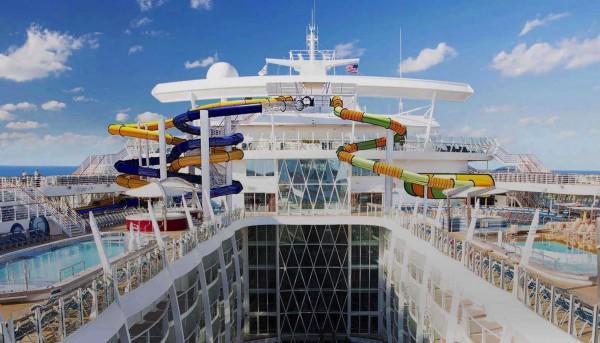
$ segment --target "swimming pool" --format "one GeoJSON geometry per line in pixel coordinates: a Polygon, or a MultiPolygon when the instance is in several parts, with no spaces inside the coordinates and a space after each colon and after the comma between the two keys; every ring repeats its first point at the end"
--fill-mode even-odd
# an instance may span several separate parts
{"type": "MultiPolygon", "coordinates": [[[[560,242],[550,241],[534,241],[533,248],[535,249],[558,253],[581,254],[589,254],[586,251],[572,247],[570,247],[560,242]]],[[[519,246],[524,246],[526,242],[522,241],[515,243],[519,246]]]]}
{"type": "MultiPolygon", "coordinates": [[[[0,264],[0,292],[39,289],[46,288],[63,281],[90,269],[97,267],[100,262],[95,244],[91,236],[85,239],[62,243],[53,243],[48,245],[19,252],[0,264]]],[[[107,256],[111,259],[124,254],[126,250],[126,245],[120,236],[103,237],[103,243],[107,256]]]]}
{"type": "MultiPolygon", "coordinates": [[[[597,275],[597,259],[596,255],[583,250],[568,246],[560,242],[550,241],[534,241],[532,259],[548,268],[561,272],[574,274],[593,275],[597,275]]],[[[526,244],[523,240],[515,243],[517,247],[521,248],[526,244]]]]}

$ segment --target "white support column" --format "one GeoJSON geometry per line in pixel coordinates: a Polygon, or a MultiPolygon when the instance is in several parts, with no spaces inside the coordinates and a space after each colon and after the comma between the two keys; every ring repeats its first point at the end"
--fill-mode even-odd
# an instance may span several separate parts
{"type": "Polygon", "coordinates": [[[113,276],[109,261],[103,246],[100,231],[92,211],[89,211],[89,221],[94,240],[104,273],[106,277],[109,277],[114,281],[112,282],[115,296],[115,302],[119,309],[118,313],[122,316],[120,319],[123,323],[118,332],[119,338],[121,342],[127,343],[131,342],[131,339],[129,331],[129,326],[126,318],[117,284],[113,276]]]}
{"type": "Polygon", "coordinates": [[[162,116],[159,120],[159,150],[160,172],[160,181],[167,179],[166,152],[166,137],[165,120],[162,116]]]}
{"type": "Polygon", "coordinates": [[[429,145],[431,129],[432,124],[433,120],[433,115],[435,108],[436,97],[437,93],[434,93],[431,102],[431,106],[427,113],[429,113],[428,114],[425,139],[425,148],[429,145]]]}
{"type": "Polygon", "coordinates": [[[237,335],[235,339],[238,343],[242,343],[242,324],[243,316],[242,318],[243,304],[242,287],[241,268],[239,260],[239,251],[237,245],[237,240],[234,233],[230,239],[233,248],[234,258],[234,262],[236,281],[236,300],[237,304],[236,315],[236,331],[237,335]]]}
{"type": "MultiPolygon", "coordinates": [[[[196,97],[191,91],[190,93],[190,109],[192,109],[196,107],[196,97]]],[[[188,167],[188,172],[191,174],[196,175],[196,169],[198,168],[191,166],[188,167]]],[[[190,140],[193,139],[194,139],[194,135],[189,133],[186,134],[186,139],[190,140]]],[[[183,155],[188,155],[191,153],[189,152],[188,152],[183,155]]]]}
{"type": "MultiPolygon", "coordinates": [[[[387,212],[392,208],[392,201],[393,181],[393,177],[389,176],[385,176],[384,201],[384,211],[387,212]]],[[[393,160],[394,136],[394,132],[390,130],[386,130],[386,161],[388,164],[392,164],[393,160]]]]}
{"type": "MultiPolygon", "coordinates": [[[[232,135],[232,121],[231,116],[226,116],[224,122],[224,135],[232,135]]],[[[232,161],[228,161],[230,162],[226,162],[226,184],[229,185],[232,183],[232,165],[233,167],[232,161]]],[[[226,204],[228,210],[232,209],[232,195],[230,194],[226,196],[226,204]]],[[[225,148],[226,151],[230,151],[233,149],[230,145],[225,148]]],[[[225,98],[221,98],[221,103],[228,100],[225,98]]]]}
{"type": "Polygon", "coordinates": [[[416,337],[416,342],[420,343],[424,341],[425,312],[426,312],[428,292],[428,286],[430,275],[430,268],[428,260],[426,258],[425,262],[421,285],[420,286],[418,304],[418,319],[416,337]]]}
{"type": "Polygon", "coordinates": [[[227,274],[226,265],[224,258],[223,246],[221,244],[218,249],[219,265],[222,287],[221,292],[222,290],[224,312],[225,334],[225,342],[232,342],[231,335],[231,315],[229,297],[229,291],[230,287],[228,278],[227,274]]]}
{"type": "Polygon", "coordinates": [[[149,200],[148,205],[149,214],[151,221],[154,235],[160,250],[161,250],[163,265],[168,274],[171,284],[169,288],[169,299],[171,311],[173,318],[175,337],[175,341],[183,343],[185,339],[179,305],[177,297],[177,294],[174,282],[175,279],[171,270],[171,266],[166,251],[166,246],[161,236],[160,229],[151,204],[149,200]]]}
{"type": "Polygon", "coordinates": [[[387,341],[392,343],[392,320],[391,316],[392,312],[391,305],[391,294],[394,290],[392,283],[392,278],[395,262],[395,254],[396,240],[390,233],[389,238],[389,249],[385,252],[386,256],[385,260],[387,265],[385,266],[387,270],[386,289],[385,309],[386,313],[386,329],[387,341]]]}
{"type": "Polygon", "coordinates": [[[202,204],[204,219],[206,220],[214,215],[211,204],[210,199],[211,178],[210,177],[210,163],[209,165],[210,153],[209,141],[210,135],[210,121],[207,110],[200,111],[201,133],[201,163],[202,185],[202,204]]]}
{"type": "Polygon", "coordinates": [[[213,341],[212,315],[210,309],[211,303],[210,305],[209,290],[207,284],[205,271],[202,259],[199,260],[198,266],[200,283],[202,288],[202,298],[203,312],[205,327],[206,343],[212,343],[213,341]]]}
{"type": "Polygon", "coordinates": [[[524,267],[528,265],[530,256],[532,254],[535,237],[539,223],[540,210],[536,209],[529,229],[527,238],[524,246],[522,250],[521,255],[520,266],[524,267]]]}
{"type": "Polygon", "coordinates": [[[455,282],[452,292],[452,297],[450,310],[448,323],[445,335],[446,342],[456,342],[456,333],[459,323],[458,314],[459,310],[459,306],[461,298],[460,289],[455,282]]]}

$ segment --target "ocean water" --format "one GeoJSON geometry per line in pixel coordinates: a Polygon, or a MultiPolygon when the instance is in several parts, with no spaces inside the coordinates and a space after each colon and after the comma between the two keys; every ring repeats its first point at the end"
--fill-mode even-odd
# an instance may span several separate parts
{"type": "Polygon", "coordinates": [[[0,166],[0,177],[20,176],[24,170],[28,175],[33,175],[36,169],[37,169],[40,174],[44,176],[61,175],[68,175],[72,173],[76,170],[77,166],[6,166],[0,166]]]}

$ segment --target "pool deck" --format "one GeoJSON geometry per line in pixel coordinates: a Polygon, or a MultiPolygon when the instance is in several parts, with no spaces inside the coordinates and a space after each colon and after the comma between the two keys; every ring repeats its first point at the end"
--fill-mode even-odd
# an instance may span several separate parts
{"type": "Polygon", "coordinates": [[[22,317],[30,313],[32,307],[39,304],[42,304],[46,301],[35,301],[33,302],[26,302],[22,303],[6,304],[0,305],[0,314],[4,320],[12,317],[13,319],[22,317]]]}

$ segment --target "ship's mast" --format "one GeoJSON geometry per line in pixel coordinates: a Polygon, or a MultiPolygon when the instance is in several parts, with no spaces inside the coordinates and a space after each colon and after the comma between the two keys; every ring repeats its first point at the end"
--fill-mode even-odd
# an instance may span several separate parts
{"type": "Polygon", "coordinates": [[[313,9],[311,13],[311,22],[308,27],[308,31],[306,39],[307,43],[307,47],[309,54],[309,60],[315,60],[315,54],[318,47],[318,37],[316,29],[315,18],[315,9],[313,6],[313,9]]]}

